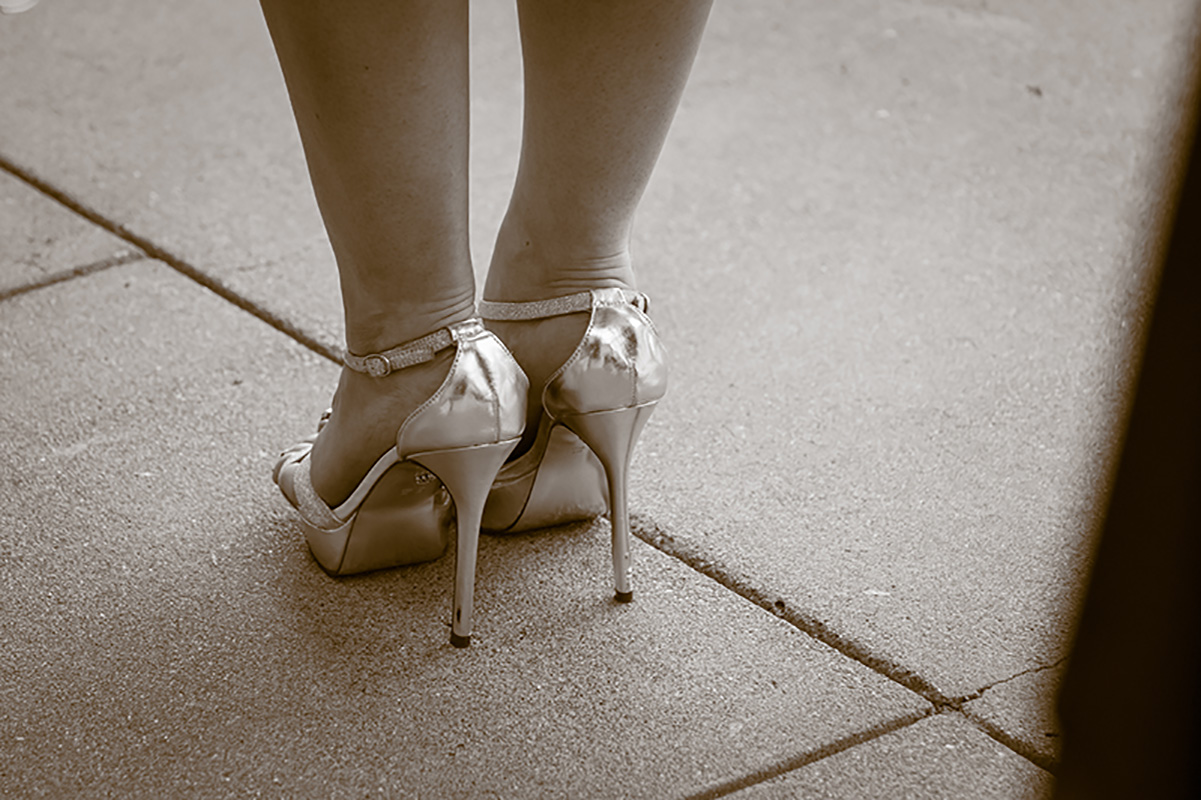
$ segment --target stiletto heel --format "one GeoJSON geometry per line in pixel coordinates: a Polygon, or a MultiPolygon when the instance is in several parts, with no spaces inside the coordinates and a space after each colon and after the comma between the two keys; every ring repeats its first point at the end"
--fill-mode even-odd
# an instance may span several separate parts
{"type": "Polygon", "coordinates": [[[331,509],[312,488],[308,456],[317,437],[310,437],[281,454],[273,476],[286,498],[297,509],[313,557],[330,575],[346,575],[437,558],[445,549],[452,501],[457,515],[457,557],[452,644],[465,647],[472,630],[473,591],[480,518],[486,496],[500,466],[519,440],[524,423],[528,381],[503,344],[473,318],[385,352],[362,357],[346,354],[344,366],[379,378],[406,367],[432,360],[439,351],[454,345],[456,351],[447,376],[436,392],[399,424],[395,446],[379,458],[346,501],[331,509]]]}
{"type": "Polygon", "coordinates": [[[456,561],[452,621],[451,644],[460,648],[469,646],[473,623],[473,600],[480,520],[490,487],[498,471],[521,438],[517,437],[506,441],[484,445],[414,454],[409,458],[433,472],[447,488],[455,504],[457,523],[456,561]]]}
{"type": "Polygon", "coordinates": [[[646,314],[647,298],[639,293],[615,288],[594,290],[565,297],[525,303],[482,302],[479,308],[484,319],[512,321],[535,319],[590,310],[589,325],[572,356],[546,381],[541,397],[544,414],[535,443],[529,452],[502,468],[485,507],[484,529],[498,531],[522,530],[590,517],[607,509],[611,523],[616,600],[631,602],[628,470],[634,446],[649,415],[667,389],[666,359],[658,335],[646,314]]]}
{"type": "Polygon", "coordinates": [[[609,513],[612,537],[612,555],[615,585],[615,599],[619,602],[632,602],[633,598],[630,575],[631,565],[628,507],[628,470],[633,450],[641,431],[654,408],[654,402],[628,408],[584,414],[566,414],[559,420],[577,435],[598,457],[605,470],[609,494],[609,513]]]}

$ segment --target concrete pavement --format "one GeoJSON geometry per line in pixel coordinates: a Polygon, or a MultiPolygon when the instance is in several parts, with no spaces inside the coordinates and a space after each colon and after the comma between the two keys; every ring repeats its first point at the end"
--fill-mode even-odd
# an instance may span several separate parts
{"type": "MultiPolygon", "coordinates": [[[[1059,734],[1048,705],[1061,669],[1145,309],[1149,245],[1194,3],[850,0],[839,4],[777,0],[719,4],[636,230],[635,256],[673,359],[673,389],[643,436],[633,474],[638,602],[627,609],[608,602],[604,521],[482,542],[477,646],[462,653],[445,644],[451,561],[334,581],[314,565],[269,475],[276,451],[309,431],[334,386],[341,323],[335,276],[267,34],[254,3],[46,0],[31,13],[0,19],[0,410],[6,502],[0,514],[0,788],[10,796],[603,797],[1039,797],[1050,790],[1059,734]]],[[[473,253],[482,268],[512,180],[520,128],[520,60],[510,3],[473,3],[473,253]]]]}

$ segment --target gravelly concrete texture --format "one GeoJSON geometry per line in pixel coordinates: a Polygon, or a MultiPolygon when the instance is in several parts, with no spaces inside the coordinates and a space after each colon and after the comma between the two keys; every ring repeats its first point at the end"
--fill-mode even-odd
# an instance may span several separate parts
{"type": "Polygon", "coordinates": [[[1059,760],[1062,744],[1061,731],[1054,703],[1067,665],[1061,665],[1018,676],[990,687],[982,693],[980,697],[965,704],[966,713],[1002,735],[1013,740],[1009,743],[1019,751],[1030,756],[1042,764],[1053,764],[1059,760]]]}
{"type": "Polygon", "coordinates": [[[0,64],[6,77],[7,107],[17,110],[0,118],[0,140],[6,157],[176,256],[203,268],[211,277],[332,344],[341,340],[341,316],[336,276],[302,159],[286,93],[257,4],[234,0],[200,3],[118,0],[105,4],[59,0],[2,21],[0,64]]]}
{"type": "Polygon", "coordinates": [[[962,799],[1031,800],[1051,796],[1052,777],[986,736],[957,715],[941,715],[924,720],[730,796],[739,800],[768,800],[772,798],[817,798],[855,800],[866,798],[962,799]]]}
{"type": "Polygon", "coordinates": [[[0,297],[22,287],[47,281],[70,274],[69,270],[128,256],[133,252],[126,242],[81,218],[55,201],[8,174],[0,173],[0,297]]]}
{"type": "Polygon", "coordinates": [[[476,646],[461,652],[446,643],[452,560],[347,580],[330,580],[311,560],[268,476],[273,447],[294,435],[295,419],[317,415],[334,370],[282,335],[155,261],[143,261],[15,297],[0,305],[0,349],[6,362],[0,413],[9,443],[0,468],[9,483],[4,511],[3,638],[0,775],[28,796],[348,796],[365,792],[397,796],[666,796],[682,787],[717,782],[923,709],[921,698],[833,651],[665,555],[638,544],[639,602],[625,607],[609,600],[607,539],[603,525],[484,541],[477,598],[481,615],[476,646]]]}
{"type": "MultiPolygon", "coordinates": [[[[1096,494],[1107,473],[1132,339],[1140,328],[1145,265],[1138,242],[1155,195],[1154,152],[1168,112],[1185,0],[1134,10],[1125,5],[917,3],[910,2],[776,3],[719,4],[679,119],[645,202],[635,248],[675,363],[674,389],[649,430],[636,464],[635,504],[659,527],[884,659],[916,672],[945,695],[957,696],[1061,657],[1066,613],[1077,597],[1096,494]]],[[[336,347],[341,328],[333,273],[264,28],[254,7],[128,2],[96,6],[63,1],[7,23],[2,65],[16,93],[0,127],[8,157],[173,253],[313,340],[336,347]]],[[[520,90],[509,4],[487,3],[475,12],[476,256],[482,261],[515,161],[520,90]]]]}
{"type": "Polygon", "coordinates": [[[1156,154],[1172,120],[1189,3],[1122,4],[881,2],[840,4],[720,4],[665,156],[645,204],[639,254],[674,364],[673,387],[637,458],[636,507],[679,549],[780,600],[801,615],[952,698],[1059,659],[1085,571],[1098,495],[1107,480],[1134,338],[1143,325],[1147,260],[1142,239],[1157,201],[1156,154]]]}
{"type": "MultiPolygon", "coordinates": [[[[726,588],[639,544],[638,603],[632,610],[607,606],[604,523],[483,543],[479,647],[456,659],[444,646],[450,562],[347,581],[329,581],[310,561],[268,474],[275,451],[307,431],[334,388],[335,367],[245,312],[326,349],[340,345],[342,327],[336,278],[267,33],[254,3],[46,0],[33,13],[0,19],[0,400],[9,445],[0,459],[8,494],[0,542],[6,606],[23,610],[1,618],[0,732],[27,725],[0,748],[0,775],[25,775],[29,795],[136,786],[142,794],[311,793],[327,783],[348,794],[441,792],[593,796],[698,792],[932,708],[879,672],[934,698],[970,698],[963,716],[940,715],[818,761],[780,780],[783,785],[955,792],[969,786],[1042,792],[1049,778],[1016,752],[1048,765],[1057,757],[1048,696],[1058,662],[1082,583],[1145,305],[1148,238],[1159,204],[1158,154],[1173,123],[1193,4],[1000,0],[751,0],[719,4],[635,232],[634,254],[672,359],[672,388],[636,453],[631,497],[640,535],[726,584],[726,588]],[[234,300],[244,311],[153,261],[103,268],[139,255],[136,242],[234,300]],[[96,214],[126,242],[48,199],[47,191],[96,214]],[[792,627],[737,597],[738,592],[776,610],[792,627]],[[841,655],[807,638],[796,627],[838,644],[841,655]],[[5,296],[61,276],[66,283],[5,296]],[[996,782],[968,783],[974,769],[996,782]]],[[[481,273],[517,162],[521,67],[511,2],[473,2],[472,249],[481,273]]]]}

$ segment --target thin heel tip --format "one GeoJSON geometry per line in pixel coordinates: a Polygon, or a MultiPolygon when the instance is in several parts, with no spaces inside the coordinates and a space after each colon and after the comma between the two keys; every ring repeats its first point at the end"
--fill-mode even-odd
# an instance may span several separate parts
{"type": "Polygon", "coordinates": [[[471,636],[469,635],[463,636],[452,632],[450,638],[450,643],[457,648],[468,648],[471,642],[471,636]]]}
{"type": "Polygon", "coordinates": [[[634,595],[632,590],[623,592],[618,590],[615,594],[615,600],[620,603],[633,603],[634,595]]]}

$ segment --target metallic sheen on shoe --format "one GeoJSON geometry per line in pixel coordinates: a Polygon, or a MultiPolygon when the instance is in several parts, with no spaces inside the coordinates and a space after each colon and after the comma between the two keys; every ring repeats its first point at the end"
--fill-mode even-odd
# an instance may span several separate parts
{"type": "MultiPolygon", "coordinates": [[[[524,424],[528,380],[502,343],[475,319],[447,327],[445,341],[457,348],[448,374],[438,390],[399,425],[395,447],[380,457],[349,497],[335,508],[328,507],[312,489],[308,457],[316,437],[310,437],[282,454],[273,474],[284,495],[296,509],[313,557],[329,574],[344,575],[438,558],[444,552],[453,503],[457,530],[455,611],[452,629],[456,644],[464,644],[470,636],[472,598],[479,519],[487,493],[498,469],[519,440],[524,424]]],[[[431,337],[424,338],[387,352],[403,363],[409,352],[428,348],[431,337]]]]}
{"type": "Polygon", "coordinates": [[[481,314],[485,319],[523,320],[591,310],[589,324],[572,356],[548,378],[540,399],[545,413],[533,448],[500,471],[485,508],[484,527],[490,531],[516,531],[587,518],[608,508],[613,535],[615,580],[619,600],[632,599],[629,583],[629,531],[626,493],[629,457],[649,413],[667,390],[666,358],[658,335],[646,314],[647,302],[643,294],[616,288],[606,288],[533,303],[480,303],[481,314]]]}
{"type": "Polygon", "coordinates": [[[490,491],[481,527],[490,533],[511,533],[559,525],[571,521],[591,519],[608,511],[608,494],[604,469],[592,450],[566,427],[552,423],[549,417],[543,414],[535,442],[529,450],[502,467],[490,491]]]}
{"type": "Polygon", "coordinates": [[[640,307],[631,303],[625,291],[618,289],[601,289],[591,291],[593,303],[589,325],[573,355],[547,380],[542,393],[542,405],[553,418],[560,419],[566,414],[577,414],[631,407],[657,402],[666,393],[667,369],[663,348],[653,324],[640,307]]]}

